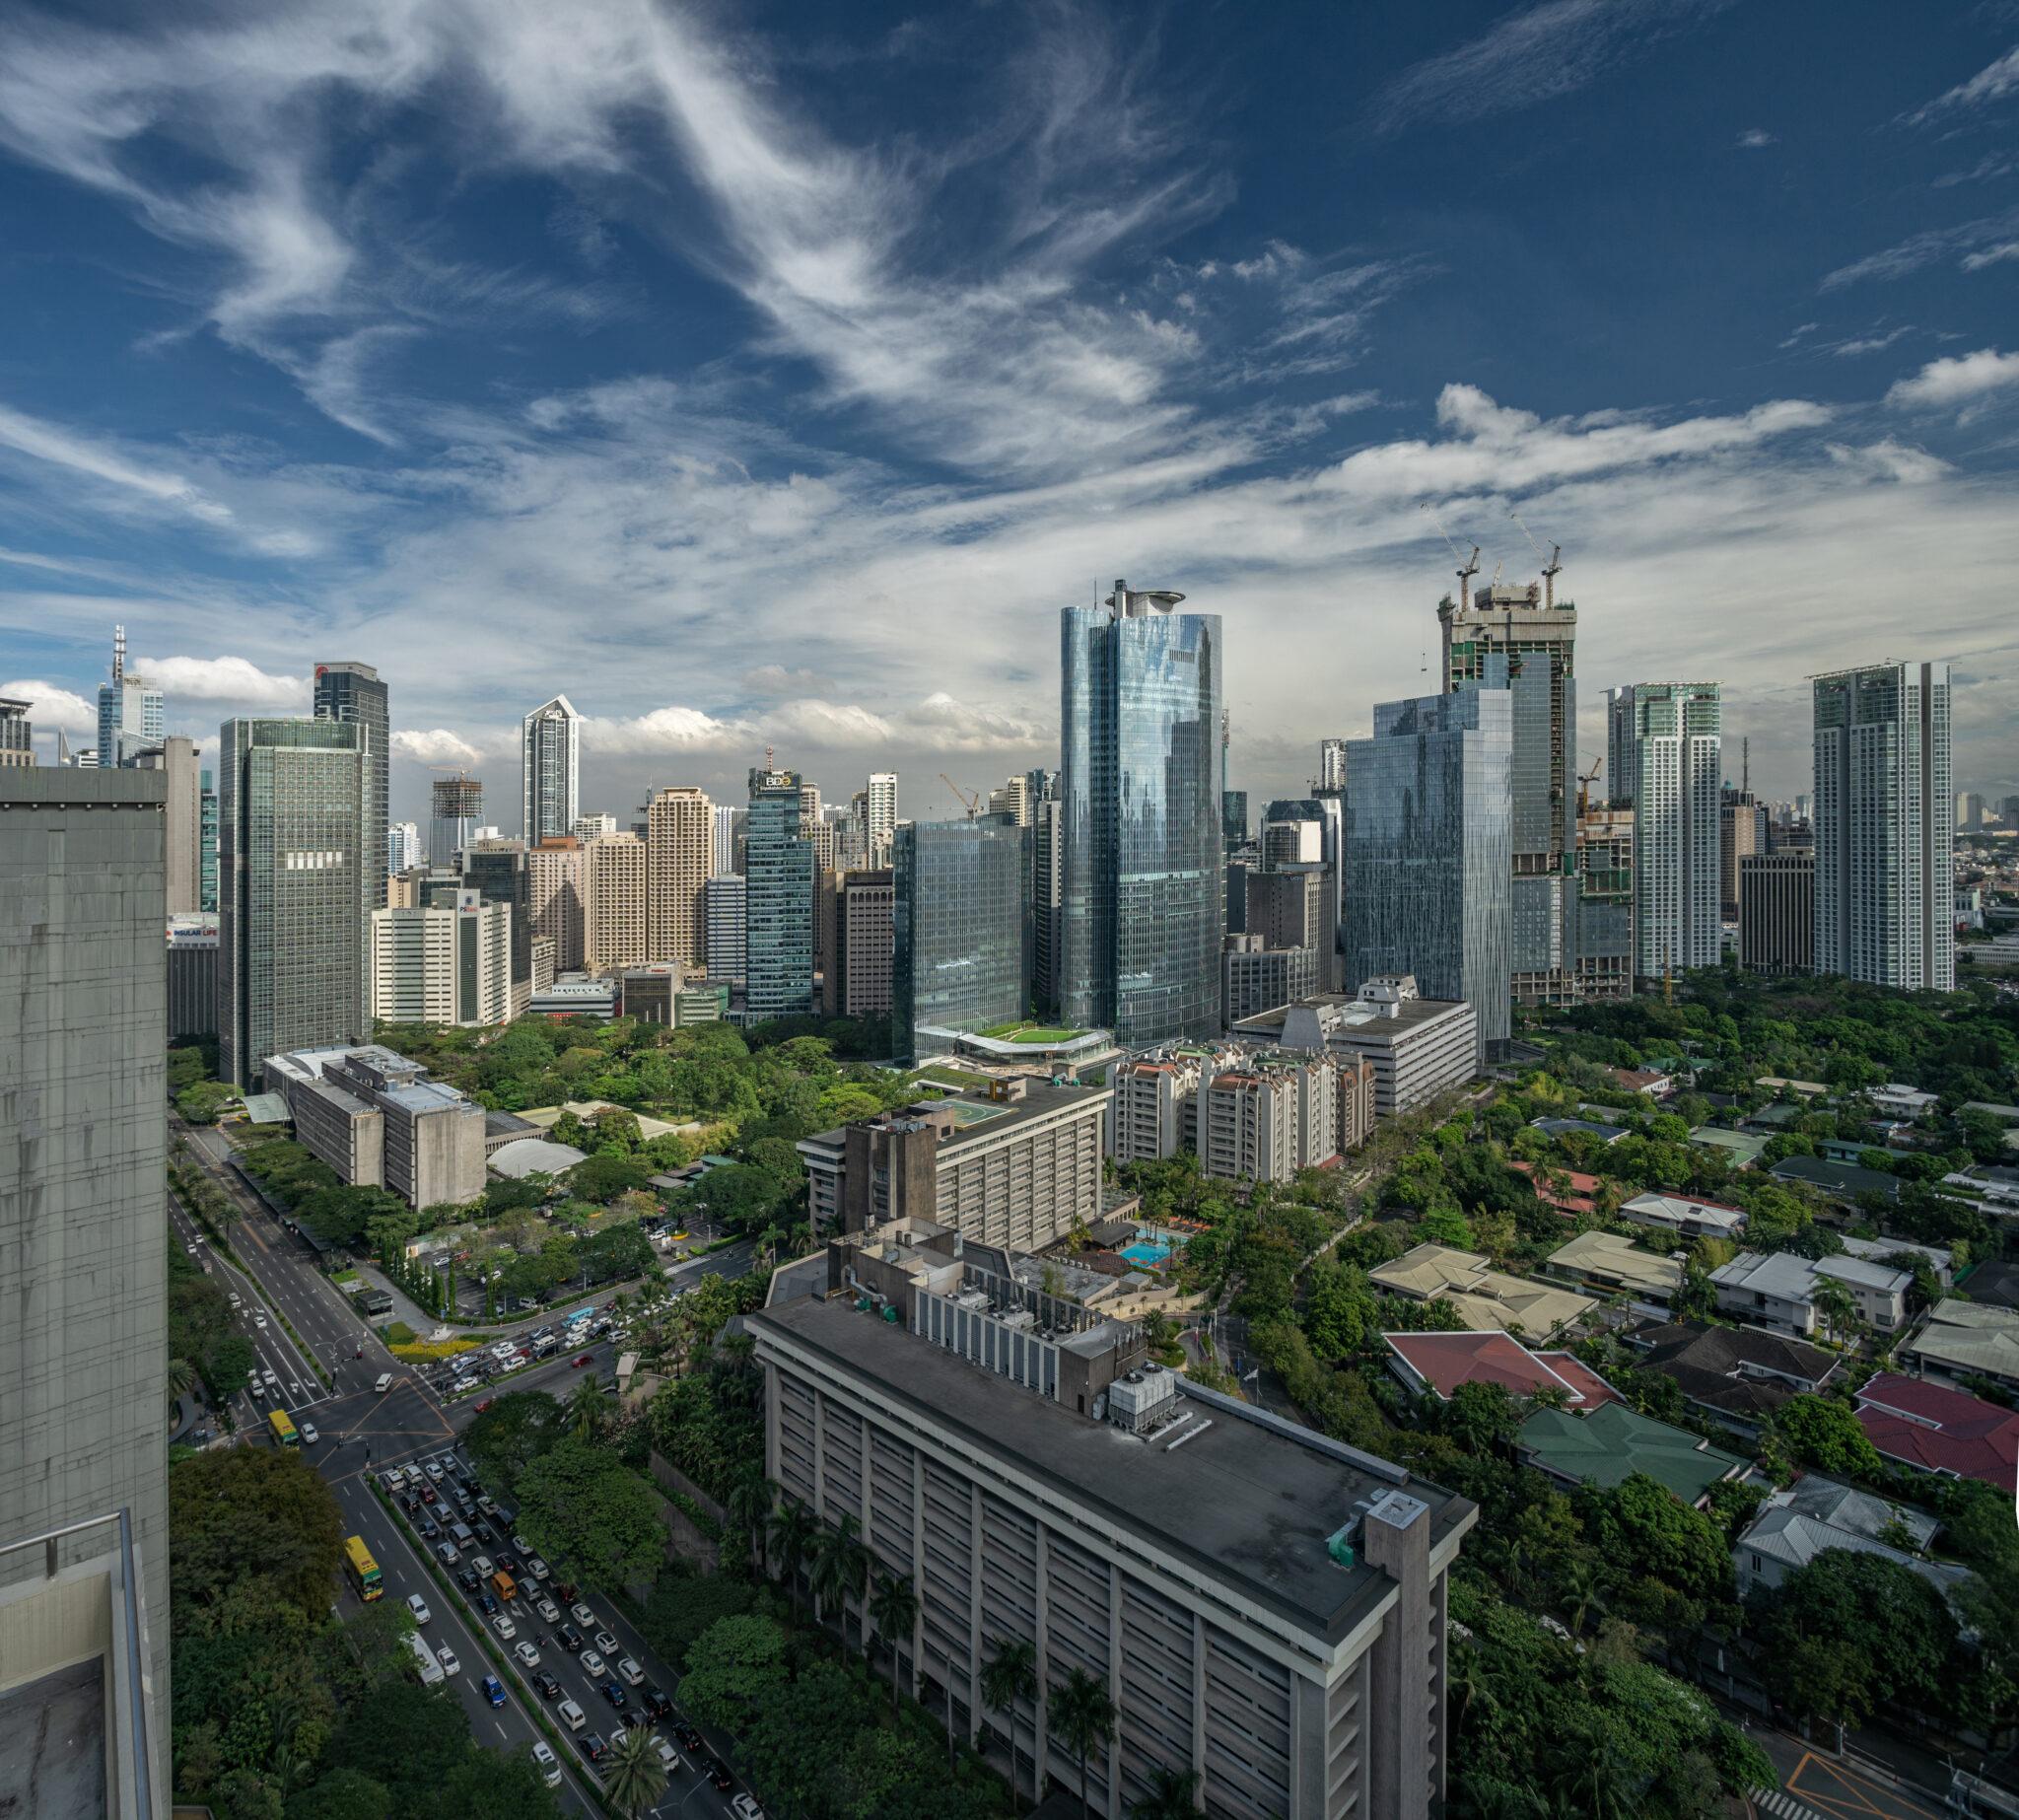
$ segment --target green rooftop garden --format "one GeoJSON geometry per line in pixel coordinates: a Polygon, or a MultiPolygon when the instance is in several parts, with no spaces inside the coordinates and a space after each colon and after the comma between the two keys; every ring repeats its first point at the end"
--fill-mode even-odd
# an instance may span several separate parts
{"type": "Polygon", "coordinates": [[[1021,1022],[1012,1022],[990,1027],[977,1033],[985,1039],[1034,1045],[1053,1045],[1071,1041],[1085,1033],[1081,1030],[1069,1027],[1050,1026],[1021,1022]]]}

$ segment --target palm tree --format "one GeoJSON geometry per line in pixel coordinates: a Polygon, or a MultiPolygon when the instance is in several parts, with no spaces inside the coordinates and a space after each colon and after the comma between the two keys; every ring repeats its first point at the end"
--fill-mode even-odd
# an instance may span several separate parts
{"type": "Polygon", "coordinates": [[[1572,1563],[1565,1575],[1564,1588],[1564,1601],[1573,1633],[1581,1634],[1588,1616],[1593,1609],[1604,1610],[1605,1601],[1602,1595],[1602,1580],[1595,1564],[1580,1559],[1572,1563]]]}
{"type": "Polygon", "coordinates": [[[172,1412],[181,1397],[195,1388],[197,1375],[195,1369],[187,1360],[173,1358],[168,1361],[166,1378],[167,1397],[172,1412]]]}
{"type": "MultiPolygon", "coordinates": [[[[1007,1639],[999,1641],[983,1668],[980,1680],[981,1699],[991,1712],[1009,1714],[1010,1734],[1012,1798],[1020,1798],[1017,1781],[1018,1761],[1019,1703],[1035,1699],[1037,1688],[1035,1645],[1027,1639],[1007,1639]]],[[[1035,1800],[1037,1779],[1034,1765],[1033,1796],[1035,1800]]]]}
{"type": "Polygon", "coordinates": [[[779,1573],[785,1577],[792,1602],[795,1624],[799,1615],[799,1575],[811,1550],[815,1534],[815,1526],[809,1513],[799,1501],[789,1498],[769,1518],[768,1528],[771,1556],[777,1561],[779,1573]]]}
{"type": "Polygon", "coordinates": [[[1063,1743],[1079,1760],[1082,1810],[1091,1812],[1087,1795],[1089,1760],[1095,1746],[1104,1746],[1115,1730],[1116,1713],[1107,1685],[1082,1668],[1075,1666],[1048,1702],[1052,1722],[1063,1743]]]}
{"type": "Polygon", "coordinates": [[[592,1376],[579,1381],[565,1408],[567,1426],[576,1436],[585,1440],[592,1440],[600,1431],[606,1414],[605,1402],[600,1388],[592,1376]]]}
{"type": "Polygon", "coordinates": [[[742,1478],[731,1488],[726,1503],[729,1517],[749,1535],[751,1562],[761,1570],[763,1565],[763,1539],[766,1522],[776,1504],[777,1486],[760,1474],[752,1473],[742,1478]]]}
{"type": "Polygon", "coordinates": [[[839,1605],[845,1645],[849,1599],[861,1596],[868,1573],[868,1554],[857,1536],[856,1518],[845,1514],[834,1528],[821,1533],[815,1545],[809,1579],[816,1603],[816,1621],[823,1621],[829,1607],[839,1605]]]}
{"type": "Polygon", "coordinates": [[[919,1600],[909,1577],[882,1576],[869,1602],[869,1612],[876,1632],[890,1652],[893,1713],[896,1709],[899,1690],[899,1661],[903,1646],[910,1641],[919,1612],[919,1600]]]}
{"type": "Polygon", "coordinates": [[[1190,1771],[1180,1772],[1160,1766],[1149,1773],[1149,1792],[1130,1807],[1130,1820],[1194,1820],[1200,1811],[1197,1796],[1197,1773],[1190,1771]]]}
{"type": "Polygon", "coordinates": [[[667,1787],[667,1775],[657,1754],[653,1734],[642,1726],[634,1726],[613,1746],[599,1769],[607,1796],[634,1820],[652,1807],[667,1787]]]}

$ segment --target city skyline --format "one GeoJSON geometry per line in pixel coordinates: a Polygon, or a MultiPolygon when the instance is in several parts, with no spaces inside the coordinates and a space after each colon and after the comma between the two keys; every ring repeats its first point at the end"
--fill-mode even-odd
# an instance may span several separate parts
{"type": "Polygon", "coordinates": [[[1901,659],[1897,605],[1912,577],[1916,652],[1953,665],[1959,785],[1999,800],[2019,783],[1995,738],[2012,664],[1994,580],[2019,554],[2009,447],[2019,357],[2000,344],[2013,228],[1988,145],[2006,37],[1993,19],[1831,18],[1864,45],[1835,105],[1794,100],[1805,10],[1649,3],[1653,27],[1631,46],[1580,6],[1364,22],[1211,20],[1135,43],[1090,13],[971,22],[978,58],[1020,73],[966,109],[952,32],[852,18],[814,55],[763,21],[731,38],[668,15],[657,62],[632,13],[586,11],[587,57],[530,111],[517,79],[549,49],[503,21],[481,38],[422,6],[348,51],[313,26],[284,58],[260,24],[11,27],[0,133],[19,215],[10,252],[45,305],[0,393],[1,694],[35,686],[38,738],[83,737],[110,622],[207,758],[228,715],[307,711],[313,663],[334,651],[377,666],[394,697],[393,811],[424,820],[427,764],[468,764],[496,803],[516,793],[516,723],[559,687],[583,707],[583,801],[626,814],[654,786],[691,784],[727,801],[766,744],[835,797],[875,769],[910,774],[913,814],[956,812],[937,773],[978,788],[1057,752],[1056,684],[1041,657],[1052,613],[1095,598],[1112,569],[1166,578],[1228,624],[1229,782],[1258,802],[1302,791],[1323,738],[1363,736],[1374,701],[1416,694],[1452,562],[1422,505],[1515,582],[1536,568],[1515,508],[1581,605],[1579,751],[1603,751],[1602,689],[1642,675],[1723,673],[1727,722],[1766,796],[1805,791],[1807,674],[1901,659]],[[308,116],[308,83],[383,105],[380,134],[406,162],[389,193],[351,177],[343,107],[308,116]],[[231,135],[208,116],[219,62],[243,65],[231,135]],[[1646,79],[1693,100],[1648,141],[1646,79]],[[221,160],[219,187],[199,193],[171,144],[221,160]],[[1475,154],[1503,125],[1524,155],[1489,173],[1475,154]],[[1296,105],[1316,69],[1347,80],[1321,110],[1296,105]],[[1503,306],[1548,271],[1549,315],[1503,306]],[[961,639],[917,635],[951,610],[961,639]],[[1588,326],[1632,317],[1631,345],[1588,326]]]}

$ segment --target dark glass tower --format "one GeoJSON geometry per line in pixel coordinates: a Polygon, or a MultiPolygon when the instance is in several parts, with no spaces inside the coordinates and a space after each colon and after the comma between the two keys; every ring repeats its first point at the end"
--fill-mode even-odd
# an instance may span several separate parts
{"type": "Polygon", "coordinates": [[[384,907],[388,818],[389,730],[387,687],[373,666],[356,662],[315,665],[313,711],[315,718],[362,726],[368,733],[366,751],[366,819],[364,851],[367,857],[360,882],[364,894],[363,915],[384,907]]]}
{"type": "Polygon", "coordinates": [[[810,1015],[814,1010],[813,973],[814,848],[803,827],[801,775],[796,772],[753,768],[749,774],[749,803],[746,847],[745,931],[745,1017],[752,1024],[781,1017],[810,1015]]]}
{"type": "Polygon", "coordinates": [[[991,814],[964,821],[897,825],[893,839],[893,1036],[901,1052],[917,1058],[948,1048],[950,1033],[984,1030],[1027,1016],[1032,997],[1032,928],[1027,897],[1032,830],[1006,814],[991,814]]]}
{"type": "Polygon", "coordinates": [[[1062,761],[1059,790],[1064,853],[1060,944],[1060,1015],[1071,1024],[1111,1029],[1120,1043],[1132,1047],[1218,1032],[1219,957],[1224,922],[1222,874],[1221,622],[1218,615],[1176,613],[1182,594],[1131,590],[1120,581],[1102,608],[1066,608],[1062,614],[1062,761]]]}

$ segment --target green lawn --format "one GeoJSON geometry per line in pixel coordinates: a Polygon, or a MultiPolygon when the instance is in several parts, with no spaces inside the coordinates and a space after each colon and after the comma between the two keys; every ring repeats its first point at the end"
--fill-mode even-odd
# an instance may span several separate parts
{"type": "Polygon", "coordinates": [[[979,1034],[986,1039],[1033,1044],[1057,1044],[1071,1040],[1084,1033],[1079,1029],[1063,1027],[1051,1027],[1021,1023],[1010,1023],[982,1030],[979,1034]]]}

